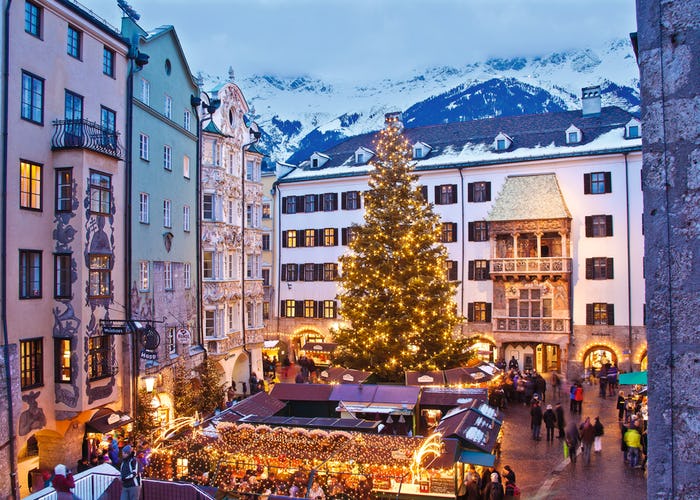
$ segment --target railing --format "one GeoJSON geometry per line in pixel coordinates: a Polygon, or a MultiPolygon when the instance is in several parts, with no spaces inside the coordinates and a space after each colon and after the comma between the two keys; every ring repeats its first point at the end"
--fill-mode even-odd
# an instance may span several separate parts
{"type": "Polygon", "coordinates": [[[549,257],[545,258],[524,258],[492,259],[490,262],[490,273],[498,275],[511,274],[558,274],[571,273],[572,263],[572,258],[556,257],[549,257]]]}
{"type": "Polygon", "coordinates": [[[99,124],[83,119],[78,120],[57,120],[53,121],[54,129],[51,145],[53,150],[68,149],[87,149],[119,159],[123,159],[123,149],[119,143],[119,136],[118,132],[104,128],[99,124]]]}
{"type": "Polygon", "coordinates": [[[495,329],[502,332],[533,332],[538,333],[542,332],[557,333],[569,333],[569,324],[570,320],[565,318],[532,318],[510,317],[494,317],[495,329]]]}

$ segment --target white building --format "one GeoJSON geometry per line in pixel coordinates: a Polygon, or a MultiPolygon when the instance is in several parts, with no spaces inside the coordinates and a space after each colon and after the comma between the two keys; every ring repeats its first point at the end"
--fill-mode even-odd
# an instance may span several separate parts
{"type": "MultiPolygon", "coordinates": [[[[456,334],[478,338],[477,351],[486,358],[518,358],[520,366],[544,370],[557,369],[574,377],[608,359],[626,370],[646,363],[641,171],[641,125],[637,118],[616,106],[601,109],[599,88],[584,89],[584,113],[578,111],[497,118],[406,129],[404,133],[412,145],[417,174],[425,196],[443,220],[443,239],[451,259],[448,278],[459,282],[456,301],[465,319],[456,334]]],[[[280,166],[276,188],[276,231],[279,236],[278,303],[279,328],[297,350],[309,341],[330,342],[332,327],[342,322],[336,301],[338,257],[346,251],[350,225],[363,222],[363,196],[371,167],[374,134],[365,134],[348,140],[294,167],[280,166]]]]}

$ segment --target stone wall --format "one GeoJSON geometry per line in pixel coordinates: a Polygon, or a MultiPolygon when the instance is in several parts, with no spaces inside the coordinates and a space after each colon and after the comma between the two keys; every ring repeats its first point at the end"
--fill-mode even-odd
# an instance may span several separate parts
{"type": "Polygon", "coordinates": [[[18,369],[19,365],[18,350],[16,343],[8,346],[0,346],[0,498],[12,498],[12,469],[17,470],[17,440],[14,441],[14,447],[10,445],[9,402],[7,396],[6,373],[5,363],[9,360],[11,372],[13,423],[15,430],[22,407],[22,402],[19,396],[21,393],[20,389],[18,369]]]}
{"type": "Polygon", "coordinates": [[[638,33],[643,127],[643,173],[648,347],[649,351],[649,444],[648,497],[665,499],[700,498],[700,464],[697,447],[700,436],[698,417],[700,413],[700,339],[697,314],[700,309],[700,122],[700,16],[700,0],[637,0],[638,33]]]}

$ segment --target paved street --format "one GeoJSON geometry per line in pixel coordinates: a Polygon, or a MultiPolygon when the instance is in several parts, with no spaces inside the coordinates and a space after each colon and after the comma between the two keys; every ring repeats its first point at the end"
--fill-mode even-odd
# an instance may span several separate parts
{"type": "Polygon", "coordinates": [[[547,402],[553,404],[560,399],[565,410],[565,417],[579,422],[587,416],[594,417],[599,416],[605,428],[601,454],[592,453],[590,465],[584,465],[580,455],[575,465],[564,459],[561,441],[555,438],[554,443],[546,443],[544,426],[542,427],[542,441],[533,441],[530,436],[530,420],[529,409],[523,405],[515,405],[505,411],[504,439],[501,458],[497,466],[501,471],[504,465],[510,465],[516,473],[518,485],[522,492],[521,498],[547,500],[591,498],[597,500],[617,498],[642,499],[647,498],[646,478],[642,469],[630,469],[624,465],[620,448],[620,433],[617,421],[616,398],[600,399],[597,395],[598,387],[584,385],[584,399],[581,417],[568,413],[568,387],[565,383],[561,398],[551,399],[551,390],[547,391],[547,402]]]}

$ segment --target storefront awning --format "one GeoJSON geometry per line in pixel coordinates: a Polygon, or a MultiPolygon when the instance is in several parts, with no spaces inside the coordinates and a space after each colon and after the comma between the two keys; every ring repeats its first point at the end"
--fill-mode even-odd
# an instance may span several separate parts
{"type": "Polygon", "coordinates": [[[308,353],[315,352],[319,352],[332,353],[336,348],[338,344],[332,343],[324,343],[308,342],[301,348],[308,353]]]}
{"type": "Polygon", "coordinates": [[[272,349],[278,347],[279,343],[279,340],[265,340],[264,343],[263,348],[266,349],[272,349]]]}
{"type": "Polygon", "coordinates": [[[336,411],[341,412],[360,413],[406,415],[412,415],[413,411],[414,405],[398,404],[354,402],[347,402],[341,401],[336,408],[336,411]]]}
{"type": "Polygon", "coordinates": [[[495,462],[495,455],[487,453],[476,451],[467,450],[463,450],[460,455],[459,461],[463,463],[470,464],[492,467],[495,462]]]}
{"type": "Polygon", "coordinates": [[[86,430],[89,432],[100,433],[104,434],[107,433],[132,422],[133,418],[125,412],[118,411],[114,411],[108,408],[102,408],[96,412],[91,419],[91,420],[86,423],[86,430]]]}

